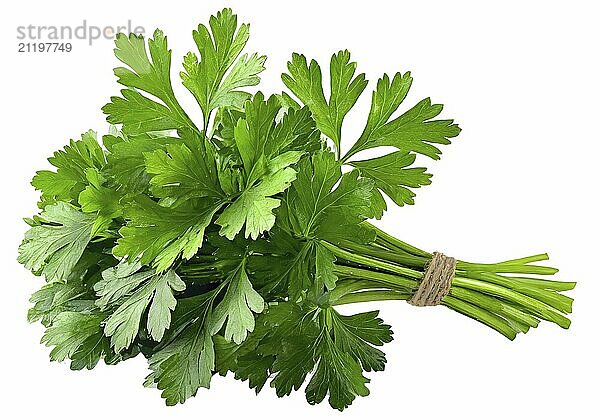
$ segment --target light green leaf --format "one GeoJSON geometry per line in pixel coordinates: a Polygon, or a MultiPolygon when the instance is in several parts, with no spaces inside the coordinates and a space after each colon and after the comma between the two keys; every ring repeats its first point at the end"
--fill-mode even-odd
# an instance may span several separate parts
{"type": "Polygon", "coordinates": [[[186,285],[173,270],[170,270],[161,275],[161,281],[157,282],[152,302],[148,311],[148,320],[147,327],[152,338],[156,341],[161,341],[165,331],[169,328],[171,320],[171,311],[175,308],[177,301],[173,295],[173,291],[183,291],[186,285]]]}
{"type": "Polygon", "coordinates": [[[106,270],[103,274],[103,281],[98,283],[95,288],[99,297],[97,304],[101,307],[112,305],[117,306],[113,313],[107,318],[104,329],[106,335],[111,337],[111,344],[117,353],[129,347],[138,333],[142,317],[150,304],[147,317],[147,327],[151,337],[156,341],[160,341],[171,322],[171,311],[175,308],[177,301],[173,295],[173,291],[181,291],[185,289],[185,284],[173,270],[158,274],[151,270],[133,273],[132,271],[139,268],[139,264],[123,262],[123,266],[106,270]]]}
{"type": "Polygon", "coordinates": [[[44,326],[50,326],[57,315],[66,311],[65,306],[72,302],[77,302],[86,292],[81,284],[53,282],[44,285],[40,289],[33,293],[29,300],[34,306],[28,310],[27,318],[29,322],[34,322],[40,320],[44,326]]]}
{"type": "Polygon", "coordinates": [[[102,272],[102,279],[94,284],[94,289],[98,298],[95,303],[101,310],[105,311],[111,306],[119,302],[125,297],[129,295],[142,283],[154,275],[153,270],[139,271],[142,266],[138,261],[130,262],[126,261],[122,261],[115,266],[108,268],[102,272]]]}
{"type": "Polygon", "coordinates": [[[251,95],[249,93],[237,90],[238,88],[258,85],[260,81],[258,74],[265,70],[264,64],[266,60],[266,56],[260,56],[254,52],[252,55],[243,54],[226,75],[222,83],[213,95],[210,105],[212,109],[219,107],[228,107],[241,108],[246,100],[250,99],[251,95]]]}
{"type": "Polygon", "coordinates": [[[189,398],[196,395],[197,390],[201,387],[208,388],[215,368],[215,353],[213,340],[210,331],[210,314],[213,301],[213,295],[202,295],[188,299],[189,303],[183,301],[173,315],[174,330],[178,331],[177,335],[169,338],[168,344],[160,349],[149,358],[149,367],[153,372],[146,378],[145,386],[156,385],[162,392],[161,396],[165,398],[167,406],[185,402],[189,398]]]}
{"type": "Polygon", "coordinates": [[[289,167],[263,177],[259,184],[245,190],[235,202],[227,207],[216,220],[216,224],[221,226],[220,234],[231,240],[241,231],[246,224],[245,237],[255,239],[263,232],[268,230],[275,224],[275,216],[272,211],[279,206],[281,201],[272,197],[272,196],[285,191],[296,178],[296,172],[289,167]]]}
{"type": "Polygon", "coordinates": [[[441,152],[434,144],[450,144],[449,138],[457,136],[460,132],[460,128],[451,120],[432,120],[441,113],[444,105],[432,104],[430,98],[423,99],[416,105],[398,117],[390,121],[390,117],[404,101],[413,79],[408,72],[403,75],[398,72],[391,81],[386,74],[378,81],[376,90],[373,94],[370,113],[364,130],[361,136],[344,157],[344,162],[360,151],[381,146],[392,146],[404,152],[413,152],[425,155],[433,159],[439,159],[441,152]]]}
{"type": "Polygon", "coordinates": [[[152,132],[184,128],[197,129],[175,98],[170,78],[171,52],[168,48],[166,36],[157,28],[152,38],[148,40],[148,52],[143,35],[131,34],[127,36],[121,33],[116,35],[115,44],[115,56],[129,68],[119,67],[114,70],[119,83],[127,87],[121,91],[123,97],[112,97],[110,102],[101,109],[107,116],[107,121],[113,124],[122,124],[122,131],[128,135],[137,135],[152,132]],[[139,91],[145,92],[161,100],[162,104],[143,95],[139,91]]]}
{"type": "Polygon", "coordinates": [[[135,136],[114,136],[110,135],[102,137],[105,146],[110,152],[107,157],[108,162],[104,170],[104,174],[122,191],[126,193],[140,193],[148,190],[151,176],[147,173],[146,168],[145,154],[159,149],[163,149],[167,144],[179,144],[183,141],[180,139],[161,135],[159,136],[151,136],[147,134],[135,136]]]}
{"type": "Polygon", "coordinates": [[[279,206],[280,200],[271,196],[284,192],[295,178],[296,171],[291,166],[297,163],[304,154],[320,147],[318,134],[307,110],[291,110],[277,122],[276,118],[281,108],[276,97],[272,95],[266,102],[262,94],[258,93],[252,101],[246,102],[244,118],[238,118],[233,133],[233,143],[229,148],[235,148],[239,155],[235,157],[234,153],[228,152],[244,168],[237,172],[242,178],[233,176],[223,168],[219,172],[221,185],[235,196],[234,201],[226,207],[215,222],[222,227],[220,234],[232,239],[246,226],[245,236],[255,239],[263,232],[269,230],[275,222],[275,217],[272,211],[279,206]]]}
{"type": "Polygon", "coordinates": [[[226,322],[224,337],[226,340],[233,341],[238,344],[245,340],[248,333],[254,330],[255,322],[253,313],[260,313],[264,308],[264,301],[260,295],[254,290],[246,272],[245,263],[243,261],[233,273],[225,280],[227,284],[227,290],[222,300],[217,306],[214,311],[213,327],[212,332],[217,333],[223,326],[226,322]]]}
{"type": "Polygon", "coordinates": [[[150,182],[153,195],[157,197],[171,199],[175,204],[194,198],[205,198],[205,200],[222,200],[225,195],[219,184],[216,164],[214,156],[216,152],[213,148],[206,149],[209,145],[204,146],[200,138],[197,147],[191,149],[184,144],[167,145],[165,150],[157,150],[145,155],[147,172],[153,176],[150,182]]]}
{"type": "Polygon", "coordinates": [[[105,105],[102,110],[107,116],[107,121],[112,124],[122,124],[124,132],[129,135],[139,135],[151,132],[156,132],[176,129],[187,125],[173,112],[166,106],[152,100],[144,96],[134,89],[121,89],[122,97],[114,96],[110,98],[111,102],[105,105]]]}
{"type": "Polygon", "coordinates": [[[325,228],[327,224],[331,223],[338,227],[342,225],[356,225],[362,221],[368,213],[373,186],[372,180],[358,177],[358,171],[342,174],[340,164],[329,151],[316,152],[310,159],[303,160],[299,166],[297,179],[285,196],[283,210],[280,216],[282,226],[297,235],[307,238],[315,235],[324,239],[324,235],[319,236],[319,231],[323,234],[330,230],[325,228]]]}
{"type": "Polygon", "coordinates": [[[209,29],[201,23],[193,33],[193,37],[200,53],[200,61],[195,54],[191,52],[186,55],[183,63],[185,71],[180,74],[184,84],[196,99],[203,113],[205,126],[207,126],[211,112],[216,108],[222,106],[228,106],[241,107],[244,101],[251,96],[247,93],[236,89],[243,87],[256,85],[259,81],[258,74],[264,70],[264,64],[266,57],[255,54],[250,56],[244,55],[236,62],[249,37],[249,25],[243,24],[237,27],[237,16],[232,13],[231,9],[226,8],[210,18],[209,29]]]}
{"type": "Polygon", "coordinates": [[[119,230],[121,236],[113,250],[113,254],[122,257],[127,256],[129,260],[139,259],[142,264],[152,264],[158,272],[166,271],[180,255],[187,260],[194,256],[203,243],[205,229],[210,223],[215,213],[223,206],[223,202],[214,203],[198,201],[187,202],[175,208],[163,207],[146,196],[138,196],[123,213],[128,223],[119,230]]]}
{"type": "Polygon", "coordinates": [[[54,153],[48,160],[53,166],[57,168],[56,172],[46,170],[38,171],[32,181],[32,185],[38,190],[42,191],[40,207],[60,201],[76,204],[78,196],[88,183],[85,171],[89,168],[102,169],[106,161],[103,151],[96,139],[96,133],[91,130],[81,135],[81,140],[71,141],[65,148],[54,153]]]}
{"type": "Polygon", "coordinates": [[[61,362],[68,358],[73,359],[75,369],[85,367],[92,368],[103,355],[107,354],[107,350],[102,344],[102,331],[101,324],[105,318],[105,314],[99,313],[62,312],[57,316],[52,324],[46,331],[42,338],[41,342],[48,346],[54,346],[50,354],[51,360],[61,362]],[[102,345],[95,348],[89,345],[95,342],[102,345]],[[93,352],[94,357],[89,353],[93,352]]]}
{"type": "Polygon", "coordinates": [[[243,163],[247,181],[246,185],[250,185],[262,176],[266,171],[267,164],[273,152],[270,148],[273,141],[272,132],[275,126],[275,118],[279,110],[279,103],[273,95],[265,102],[263,95],[259,92],[252,101],[247,102],[245,106],[245,118],[238,120],[234,130],[234,139],[243,163]]]}
{"type": "Polygon", "coordinates": [[[362,176],[373,179],[376,187],[382,191],[391,198],[397,205],[402,206],[405,204],[414,204],[414,199],[415,194],[411,189],[430,184],[431,175],[425,172],[427,168],[419,167],[410,167],[414,162],[416,158],[414,154],[401,151],[397,151],[387,155],[367,160],[349,162],[351,165],[360,170],[362,176]]]}
{"type": "Polygon", "coordinates": [[[98,271],[103,267],[114,262],[111,257],[101,253],[86,250],[64,281],[47,283],[31,295],[30,301],[34,306],[28,310],[27,318],[30,323],[40,320],[43,325],[47,327],[51,325],[57,315],[63,312],[88,312],[95,309],[94,301],[95,296],[89,285],[97,281],[100,276],[98,271]]]}
{"type": "Polygon", "coordinates": [[[59,202],[46,207],[39,217],[42,223],[29,229],[26,233],[23,241],[19,248],[19,254],[18,261],[34,272],[44,275],[47,282],[58,281],[64,281],[79,260],[92,237],[96,216],[83,213],[64,202],[59,202]]]}
{"type": "Polygon", "coordinates": [[[320,131],[333,141],[339,154],[341,138],[341,129],[344,118],[357,101],[367,84],[364,74],[360,74],[355,77],[356,63],[350,61],[350,53],[346,49],[332,56],[330,64],[330,84],[331,88],[329,100],[326,99],[323,90],[321,69],[317,62],[313,59],[308,66],[305,55],[293,54],[292,61],[288,62],[288,68],[289,74],[283,74],[282,79],[284,83],[311,111],[320,131]]]}
{"type": "Polygon", "coordinates": [[[112,220],[122,215],[123,206],[120,202],[122,195],[119,191],[103,186],[105,179],[96,168],[87,168],[86,174],[89,184],[80,194],[78,200],[80,204],[82,211],[86,213],[96,213],[97,219],[94,228],[95,233],[101,232],[106,229],[112,220]]]}
{"type": "Polygon", "coordinates": [[[233,132],[234,142],[244,167],[245,181],[245,186],[251,186],[264,175],[270,172],[274,172],[296,163],[303,154],[316,150],[320,147],[319,135],[316,130],[308,109],[297,110],[289,110],[280,120],[276,120],[282,108],[274,95],[265,100],[260,92],[255,95],[254,100],[246,102],[244,118],[238,118],[233,132]]]}

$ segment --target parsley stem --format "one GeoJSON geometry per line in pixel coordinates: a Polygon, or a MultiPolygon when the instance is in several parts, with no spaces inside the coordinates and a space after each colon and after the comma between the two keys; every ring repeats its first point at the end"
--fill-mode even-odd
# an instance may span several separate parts
{"type": "Polygon", "coordinates": [[[378,260],[346,251],[326,241],[319,241],[324,246],[336,256],[347,261],[372,267],[413,278],[417,279],[421,279],[423,275],[421,272],[394,264],[378,260]]]}
{"type": "MultiPolygon", "coordinates": [[[[522,329],[538,325],[537,319],[530,315],[509,304],[481,293],[453,285],[449,295],[467,302],[475,303],[479,306],[491,312],[497,313],[520,324],[522,329]]],[[[368,279],[381,284],[377,287],[385,286],[392,287],[397,292],[402,292],[408,299],[412,296],[413,290],[419,285],[416,281],[391,274],[383,273],[357,268],[341,266],[336,266],[336,274],[347,277],[349,276],[368,279]]],[[[354,280],[351,284],[354,289],[367,288],[369,283],[354,280]]],[[[448,306],[445,298],[441,303],[448,306]]],[[[332,299],[337,302],[339,300],[332,299]]]]}
{"type": "Polygon", "coordinates": [[[569,313],[572,311],[572,305],[573,299],[567,296],[559,294],[554,291],[544,289],[524,283],[520,280],[516,280],[512,278],[492,273],[481,273],[476,272],[468,274],[469,278],[485,281],[512,289],[543,302],[562,312],[569,313]]]}
{"type": "Polygon", "coordinates": [[[196,132],[200,135],[200,131],[196,125],[187,114],[176,99],[171,91],[167,98],[165,98],[165,103],[169,109],[170,109],[178,115],[182,123],[183,123],[196,132]]]}
{"type": "Polygon", "coordinates": [[[430,258],[431,254],[396,238],[375,226],[367,222],[364,222],[367,226],[375,231],[377,235],[377,237],[394,247],[407,252],[411,254],[423,257],[430,258]]]}
{"type": "Polygon", "coordinates": [[[364,291],[360,291],[344,295],[335,301],[334,305],[339,305],[355,303],[360,303],[373,301],[394,300],[406,300],[410,298],[410,294],[396,291],[394,290],[366,290],[364,291]]]}
{"type": "Polygon", "coordinates": [[[517,332],[512,328],[509,322],[499,316],[485,310],[479,307],[452,296],[447,296],[444,300],[445,305],[456,311],[485,324],[499,332],[509,339],[514,340],[517,332]]]}
{"type": "Polygon", "coordinates": [[[405,277],[362,268],[352,267],[336,264],[335,269],[335,273],[343,277],[357,278],[367,280],[374,280],[386,285],[390,285],[394,287],[401,287],[409,291],[412,291],[418,287],[418,281],[405,277]]]}
{"type": "Polygon", "coordinates": [[[455,277],[453,281],[454,285],[482,292],[514,302],[527,308],[537,316],[541,318],[555,323],[563,328],[568,328],[570,325],[570,320],[561,314],[553,307],[521,293],[494,284],[488,283],[473,279],[461,277],[455,277]]]}
{"type": "Polygon", "coordinates": [[[349,241],[340,241],[339,246],[344,249],[382,260],[409,266],[412,267],[422,268],[429,260],[428,258],[413,255],[402,251],[398,252],[390,251],[384,248],[375,247],[366,245],[359,244],[349,241]]]}
{"type": "MultiPolygon", "coordinates": [[[[530,264],[548,259],[547,254],[537,254],[531,256],[486,264],[457,261],[456,272],[449,294],[442,300],[441,304],[475,319],[491,327],[512,340],[518,332],[526,332],[532,327],[537,327],[541,319],[555,323],[564,328],[568,328],[571,322],[564,314],[571,313],[573,299],[558,292],[573,289],[575,284],[535,278],[521,275],[551,275],[557,272],[555,268],[530,264]]],[[[395,238],[373,226],[378,238],[370,244],[358,243],[348,240],[341,241],[336,245],[326,242],[320,242],[336,256],[335,273],[346,287],[338,293],[332,292],[330,296],[334,305],[375,300],[396,300],[409,299],[417,288],[431,254],[395,238]]]]}

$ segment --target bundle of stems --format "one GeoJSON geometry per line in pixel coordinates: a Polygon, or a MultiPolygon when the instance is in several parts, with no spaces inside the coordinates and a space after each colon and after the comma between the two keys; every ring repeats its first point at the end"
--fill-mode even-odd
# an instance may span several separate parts
{"type": "MultiPolygon", "coordinates": [[[[571,321],[564,315],[571,313],[573,299],[560,293],[574,288],[577,283],[552,280],[538,276],[551,276],[559,271],[555,268],[534,264],[549,259],[546,253],[489,264],[474,263],[458,260],[450,291],[441,301],[441,305],[468,316],[492,328],[511,340],[519,333],[525,333],[532,327],[537,327],[541,319],[549,321],[567,329],[571,321]]],[[[339,278],[336,288],[330,294],[330,301],[335,305],[384,300],[410,300],[423,278],[426,266],[432,258],[431,254],[396,238],[373,225],[368,225],[378,233],[376,240],[367,245],[346,241],[335,244],[321,241],[337,258],[335,271],[339,278]]]]}

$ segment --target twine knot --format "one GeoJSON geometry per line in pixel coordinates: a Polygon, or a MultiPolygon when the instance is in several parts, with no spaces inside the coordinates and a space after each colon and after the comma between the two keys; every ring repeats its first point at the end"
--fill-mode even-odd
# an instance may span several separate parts
{"type": "Polygon", "coordinates": [[[449,293],[455,272],[456,264],[456,260],[439,252],[434,252],[430,261],[426,264],[424,276],[417,290],[409,301],[407,302],[415,306],[434,306],[439,304],[445,296],[449,293]]]}

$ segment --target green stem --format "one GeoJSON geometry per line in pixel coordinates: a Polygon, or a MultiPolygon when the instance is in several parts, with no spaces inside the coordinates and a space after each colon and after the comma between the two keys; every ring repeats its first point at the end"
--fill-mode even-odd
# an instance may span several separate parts
{"type": "Polygon", "coordinates": [[[398,252],[390,251],[384,248],[367,245],[358,244],[350,241],[340,241],[340,246],[345,249],[364,255],[373,257],[384,261],[388,261],[416,268],[422,268],[430,260],[428,258],[413,255],[402,251],[398,252]]]}
{"type": "Polygon", "coordinates": [[[494,264],[488,264],[470,263],[462,261],[457,261],[457,269],[468,271],[485,271],[497,273],[533,274],[540,275],[552,275],[557,273],[558,269],[550,267],[525,264],[508,264],[504,263],[494,264]]]}
{"type": "Polygon", "coordinates": [[[564,313],[570,313],[572,310],[572,305],[573,299],[567,296],[554,292],[556,291],[542,289],[522,282],[509,277],[491,273],[478,273],[477,272],[468,274],[469,278],[490,282],[519,292],[543,302],[564,313]]]}
{"type": "Polygon", "coordinates": [[[525,306],[541,318],[555,323],[564,328],[570,327],[570,320],[548,305],[535,299],[515,291],[493,284],[487,283],[473,279],[460,277],[455,277],[453,281],[454,285],[496,296],[521,305],[525,306]]]}
{"type": "Polygon", "coordinates": [[[502,318],[476,306],[452,296],[445,296],[444,300],[445,305],[456,311],[485,324],[499,332],[512,341],[516,336],[516,332],[507,321],[502,318]]]}
{"type": "Polygon", "coordinates": [[[537,327],[539,320],[527,313],[509,304],[479,292],[458,287],[453,287],[449,294],[464,301],[476,303],[481,307],[491,312],[496,313],[510,320],[516,321],[531,327],[537,327]]]}
{"type": "Polygon", "coordinates": [[[540,279],[527,277],[513,277],[509,277],[513,280],[529,286],[558,292],[572,290],[576,286],[577,282],[570,282],[556,281],[544,279],[540,279]]]}
{"type": "Polygon", "coordinates": [[[365,222],[367,226],[375,231],[378,237],[384,240],[384,241],[397,248],[417,256],[431,258],[431,254],[424,251],[405,242],[400,240],[369,223],[365,222]]]}
{"type": "Polygon", "coordinates": [[[395,300],[406,300],[410,298],[410,294],[391,290],[369,290],[365,291],[360,291],[344,295],[333,303],[335,306],[339,305],[374,301],[395,300]]]}
{"type": "Polygon", "coordinates": [[[336,283],[336,287],[330,292],[329,297],[330,302],[336,302],[342,297],[348,294],[356,292],[362,290],[372,288],[373,284],[369,281],[360,279],[348,279],[344,280],[340,280],[336,283]]]}
{"type": "MultiPolygon", "coordinates": [[[[535,327],[539,323],[536,318],[507,303],[481,293],[475,291],[453,286],[450,292],[450,295],[478,307],[491,313],[496,313],[507,319],[508,322],[512,321],[518,325],[518,330],[524,330],[531,326],[535,327]]],[[[336,266],[336,274],[341,276],[364,279],[368,279],[376,283],[360,282],[360,286],[356,290],[367,288],[375,288],[383,286],[395,288],[395,290],[410,299],[414,289],[418,286],[418,282],[395,275],[351,267],[341,266],[336,266]],[[382,286],[377,286],[378,282],[382,286]]],[[[447,306],[451,306],[453,301],[450,298],[450,305],[445,298],[441,303],[447,306]]]]}
{"type": "Polygon", "coordinates": [[[421,272],[397,265],[356,254],[351,253],[325,241],[318,242],[325,247],[337,257],[350,262],[367,266],[397,274],[417,279],[421,279],[424,275],[421,272]]]}
{"type": "Polygon", "coordinates": [[[549,257],[547,253],[542,253],[544,254],[538,254],[531,256],[503,261],[497,264],[525,264],[533,262],[545,261],[549,259],[549,257]]]}
{"type": "MultiPolygon", "coordinates": [[[[529,277],[509,276],[500,273],[551,275],[557,272],[555,268],[530,264],[549,259],[546,253],[490,264],[480,264],[458,261],[450,292],[443,300],[441,304],[484,323],[512,340],[518,332],[525,332],[539,324],[539,318],[555,323],[564,328],[569,328],[570,320],[562,314],[571,312],[572,299],[557,292],[572,289],[576,283],[566,283],[529,277]]],[[[362,302],[363,295],[367,302],[375,299],[389,300],[410,299],[424,275],[423,271],[430,258],[430,254],[395,238],[373,226],[378,236],[374,243],[364,244],[341,240],[337,245],[322,241],[323,245],[337,257],[335,272],[343,282],[351,282],[355,286],[346,292],[337,295],[334,304],[362,302]],[[380,290],[387,287],[392,290],[380,290]]]]}
{"type": "Polygon", "coordinates": [[[171,93],[165,103],[169,109],[178,114],[180,121],[199,134],[200,134],[200,131],[195,124],[187,114],[176,99],[173,93],[171,93]]]}
{"type": "Polygon", "coordinates": [[[417,288],[419,283],[413,279],[408,278],[401,276],[365,269],[354,267],[352,267],[336,264],[334,272],[342,277],[351,278],[356,278],[364,280],[373,280],[389,286],[401,288],[411,292],[417,288]]]}

